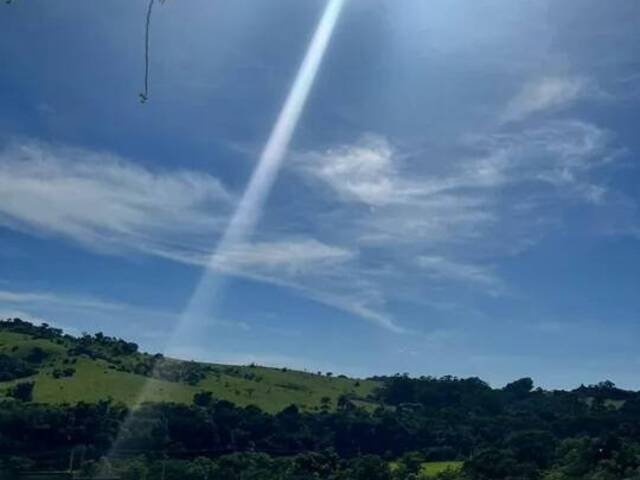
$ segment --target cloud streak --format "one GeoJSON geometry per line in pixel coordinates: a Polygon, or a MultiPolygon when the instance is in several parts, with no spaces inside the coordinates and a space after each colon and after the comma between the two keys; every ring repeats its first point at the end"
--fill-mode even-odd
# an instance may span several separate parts
{"type": "Polygon", "coordinates": [[[0,290],[0,304],[5,304],[32,305],[36,304],[41,305],[61,305],[67,307],[86,309],[117,310],[125,309],[125,305],[114,302],[110,302],[90,297],[77,296],[73,295],[65,295],[48,292],[30,292],[20,291],[0,290]]]}
{"type": "MultiPolygon", "coordinates": [[[[341,268],[357,256],[353,249],[333,246],[305,236],[284,237],[234,245],[211,261],[208,250],[211,241],[226,223],[235,198],[217,179],[201,172],[179,171],[151,171],[120,157],[88,150],[29,141],[25,143],[8,147],[0,152],[0,225],[40,235],[52,235],[71,240],[99,253],[152,255],[233,275],[291,288],[314,300],[397,330],[390,318],[368,307],[363,299],[368,295],[339,293],[322,286],[322,277],[341,268]]],[[[0,292],[0,301],[14,303],[65,304],[87,308],[117,308],[117,304],[105,304],[87,299],[80,305],[77,298],[68,298],[42,293],[28,293],[0,292]]]]}
{"type": "Polygon", "coordinates": [[[555,110],[567,106],[581,97],[594,90],[586,79],[578,77],[568,77],[548,76],[526,83],[522,89],[508,104],[503,114],[503,121],[518,121],[537,113],[550,110],[555,110]]]}
{"type": "Polygon", "coordinates": [[[234,199],[217,179],[205,174],[187,171],[171,172],[161,171],[153,172],[117,156],[81,149],[38,143],[32,141],[7,147],[0,152],[0,225],[41,234],[59,236],[75,241],[90,249],[105,253],[119,253],[136,250],[141,253],[169,251],[200,243],[219,229],[234,199]]]}
{"type": "Polygon", "coordinates": [[[594,180],[594,172],[611,164],[615,158],[608,133],[592,124],[576,120],[544,121],[515,131],[508,130],[463,136],[451,158],[432,158],[427,152],[409,155],[383,136],[367,135],[350,144],[295,154],[290,167],[311,187],[306,193],[318,204],[330,205],[330,229],[316,224],[316,238],[303,231],[263,228],[256,241],[235,244],[211,260],[207,248],[226,223],[236,198],[217,178],[197,172],[154,172],[117,157],[84,150],[28,142],[21,147],[7,148],[0,153],[0,222],[8,227],[69,238],[99,253],[143,253],[297,291],[302,296],[365,319],[395,333],[409,332],[386,310],[390,300],[412,298],[421,303],[427,294],[434,305],[448,300],[437,296],[444,286],[454,288],[462,286],[493,296],[510,292],[495,259],[527,249],[555,225],[569,205],[600,205],[608,200],[608,186],[594,180]]]}
{"type": "Polygon", "coordinates": [[[475,265],[451,260],[437,256],[422,256],[417,259],[418,264],[426,273],[430,277],[435,280],[451,281],[470,284],[485,288],[489,291],[496,294],[500,293],[504,288],[502,282],[496,275],[490,267],[475,265]]]}
{"type": "Polygon", "coordinates": [[[523,252],[552,230],[570,207],[600,205],[608,201],[609,186],[596,180],[595,172],[610,165],[616,159],[616,152],[610,146],[610,134],[592,124],[576,120],[549,120],[514,131],[501,129],[495,132],[462,136],[451,158],[430,158],[428,151],[410,155],[395,147],[384,136],[366,135],[353,144],[297,154],[293,167],[325,200],[343,244],[358,245],[361,254],[352,275],[364,279],[385,299],[397,297],[398,285],[410,285],[415,297],[432,296],[444,286],[466,286],[493,296],[508,294],[509,288],[494,265],[496,259],[523,252]],[[374,250],[378,263],[384,264],[383,270],[366,269],[369,250],[374,250]]]}

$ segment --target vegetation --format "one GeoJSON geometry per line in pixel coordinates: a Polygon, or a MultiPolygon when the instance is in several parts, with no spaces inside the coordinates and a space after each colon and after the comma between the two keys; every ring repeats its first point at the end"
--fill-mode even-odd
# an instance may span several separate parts
{"type": "Polygon", "coordinates": [[[4,354],[0,354],[0,382],[3,382],[30,376],[36,373],[35,369],[31,367],[28,363],[18,358],[15,358],[4,354]]]}
{"type": "Polygon", "coordinates": [[[217,399],[227,400],[242,406],[255,405],[265,411],[275,413],[294,403],[304,410],[314,411],[335,410],[341,397],[345,396],[358,405],[376,408],[371,396],[379,384],[374,381],[359,380],[282,369],[268,368],[254,365],[234,366],[182,361],[139,352],[137,344],[99,333],[75,338],[45,324],[38,326],[16,319],[0,322],[0,395],[8,393],[18,379],[30,379],[36,382],[33,394],[34,401],[52,404],[74,403],[79,401],[94,402],[107,399],[133,406],[138,399],[141,389],[145,386],[145,399],[154,402],[173,402],[190,404],[195,394],[202,391],[209,392],[217,399]]]}
{"type": "Polygon", "coordinates": [[[227,479],[426,480],[577,480],[640,479],[640,393],[622,390],[607,381],[569,391],[548,391],[536,388],[530,378],[519,379],[501,388],[493,388],[478,378],[432,377],[411,378],[405,375],[356,380],[252,366],[238,367],[184,362],[141,353],[130,343],[100,335],[73,338],[53,329],[14,320],[1,324],[0,353],[12,359],[0,363],[6,366],[5,399],[0,401],[0,472],[7,477],[28,469],[64,469],[75,460],[75,469],[89,475],[111,473],[125,479],[227,479]],[[130,411],[123,392],[148,380],[156,400],[130,411]],[[256,387],[249,397],[226,393],[241,384],[256,387]],[[257,395],[258,387],[271,392],[257,395]],[[274,408],[290,399],[287,407],[274,408]],[[271,393],[278,399],[266,401],[271,393]],[[21,376],[30,369],[37,373],[21,376]],[[87,389],[94,395],[87,401],[87,389]]]}

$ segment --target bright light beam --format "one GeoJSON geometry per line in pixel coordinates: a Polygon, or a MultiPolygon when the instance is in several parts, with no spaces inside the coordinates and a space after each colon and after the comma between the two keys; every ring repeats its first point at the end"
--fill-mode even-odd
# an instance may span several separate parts
{"type": "Polygon", "coordinates": [[[244,243],[253,231],[259,218],[267,197],[276,179],[292,137],[317,74],[343,4],[345,0],[329,0],[288,95],[241,200],[224,234],[210,257],[207,268],[182,316],[181,325],[190,318],[211,312],[211,306],[215,295],[216,267],[222,265],[229,252],[236,246],[244,243]]]}
{"type": "MultiPolygon", "coordinates": [[[[206,269],[189,302],[177,324],[170,340],[164,350],[169,348],[181,332],[189,333],[193,320],[205,318],[212,313],[213,306],[217,291],[217,283],[220,279],[218,267],[223,265],[225,259],[235,246],[245,243],[254,230],[268,195],[275,181],[315,79],[345,0],[328,0],[328,1],[288,95],[243,195],[233,215],[225,232],[210,256],[206,269]]],[[[111,451],[116,452],[124,431],[132,420],[131,414],[123,425],[111,451]]],[[[137,399],[136,406],[146,401],[150,394],[148,381],[137,399]]]]}

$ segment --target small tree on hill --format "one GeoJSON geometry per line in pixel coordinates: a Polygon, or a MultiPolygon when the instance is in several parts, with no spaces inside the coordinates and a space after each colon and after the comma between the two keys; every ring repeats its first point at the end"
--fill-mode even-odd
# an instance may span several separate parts
{"type": "Polygon", "coordinates": [[[208,391],[202,391],[194,394],[193,401],[194,404],[201,407],[206,407],[210,406],[213,402],[213,397],[212,392],[208,391]]]}
{"type": "Polygon", "coordinates": [[[525,377],[507,384],[502,390],[507,393],[517,398],[523,398],[527,396],[532,390],[534,386],[533,380],[529,377],[525,377]]]}
{"type": "Polygon", "coordinates": [[[9,390],[9,395],[14,398],[21,401],[27,402],[31,401],[33,396],[34,382],[22,382],[17,384],[9,390]]]}

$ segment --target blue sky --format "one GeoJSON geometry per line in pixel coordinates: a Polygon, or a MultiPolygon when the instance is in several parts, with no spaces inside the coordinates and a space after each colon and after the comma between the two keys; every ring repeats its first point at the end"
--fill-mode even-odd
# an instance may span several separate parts
{"type": "Polygon", "coordinates": [[[347,0],[278,177],[252,238],[228,251],[215,269],[206,261],[232,216],[295,76],[325,4],[316,0],[166,2],[155,6],[152,22],[150,101],[142,106],[136,99],[142,87],[145,1],[17,1],[0,9],[0,314],[44,321],[75,331],[102,331],[138,341],[145,349],[211,361],[269,364],[361,375],[389,373],[477,375],[497,385],[525,375],[548,387],[570,387],[609,378],[621,386],[639,388],[640,232],[637,114],[640,103],[639,4],[632,2],[499,2],[347,0]],[[171,334],[205,272],[223,280],[197,326],[176,338],[171,334]]]}

